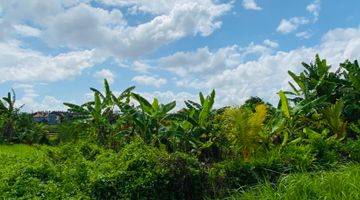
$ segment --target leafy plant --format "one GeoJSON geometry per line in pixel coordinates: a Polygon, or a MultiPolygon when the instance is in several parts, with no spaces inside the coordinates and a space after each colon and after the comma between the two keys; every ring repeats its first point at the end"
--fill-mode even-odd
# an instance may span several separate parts
{"type": "Polygon", "coordinates": [[[158,145],[169,137],[170,137],[169,132],[167,125],[169,122],[171,116],[172,116],[169,112],[174,109],[176,105],[175,101],[165,104],[160,104],[156,98],[150,103],[144,98],[137,94],[133,93],[132,96],[140,105],[141,112],[136,112],[133,118],[135,125],[136,129],[141,137],[148,143],[153,143],[158,145]]]}
{"type": "Polygon", "coordinates": [[[236,108],[229,108],[224,111],[222,119],[223,119],[223,125],[221,131],[225,132],[228,139],[232,145],[232,148],[236,149],[240,149],[242,156],[245,161],[249,161],[251,157],[259,147],[263,139],[262,131],[267,112],[267,108],[264,104],[260,104],[255,107],[255,113],[248,109],[236,108]]]}

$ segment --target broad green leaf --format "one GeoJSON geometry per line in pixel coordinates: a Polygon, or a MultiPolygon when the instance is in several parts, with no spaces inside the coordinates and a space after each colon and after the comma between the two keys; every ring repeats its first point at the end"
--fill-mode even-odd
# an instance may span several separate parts
{"type": "Polygon", "coordinates": [[[286,96],[284,92],[283,91],[279,91],[279,93],[278,93],[280,98],[281,104],[281,110],[283,114],[285,117],[289,118],[291,117],[290,114],[290,110],[287,97],[286,96]]]}
{"type": "Polygon", "coordinates": [[[171,102],[167,104],[163,105],[163,111],[164,113],[168,113],[170,111],[175,108],[176,104],[176,101],[172,101],[174,102],[171,102]]]}
{"type": "Polygon", "coordinates": [[[98,93],[102,99],[105,99],[105,97],[98,89],[90,87],[92,88],[89,89],[95,93],[98,93]]]}
{"type": "Polygon", "coordinates": [[[205,101],[204,94],[203,96],[202,92],[200,92],[199,95],[201,105],[203,105],[205,101]]]}
{"type": "Polygon", "coordinates": [[[322,135],[319,133],[315,131],[308,127],[305,127],[303,130],[303,131],[309,139],[313,140],[322,138],[322,135]]]}
{"type": "Polygon", "coordinates": [[[130,96],[130,94],[135,88],[135,86],[132,86],[128,88],[123,91],[119,96],[120,99],[122,99],[128,96],[129,94],[130,96]]]}
{"type": "Polygon", "coordinates": [[[157,98],[154,98],[152,105],[153,110],[155,111],[159,110],[159,103],[157,98]]]}

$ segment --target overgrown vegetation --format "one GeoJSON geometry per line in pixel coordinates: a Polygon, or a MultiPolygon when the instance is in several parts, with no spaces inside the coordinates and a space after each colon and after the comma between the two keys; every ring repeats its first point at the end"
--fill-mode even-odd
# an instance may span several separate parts
{"type": "Polygon", "coordinates": [[[241,106],[218,108],[214,108],[215,90],[207,96],[200,92],[198,102],[188,100],[181,110],[175,112],[176,102],[162,104],[155,98],[151,102],[134,92],[134,87],[130,87],[120,94],[115,94],[105,79],[103,92],[91,87],[94,99],[81,105],[65,103],[72,115],[72,120],[58,126],[55,140],[49,138],[46,128],[34,122],[29,114],[23,113],[15,105],[15,94],[9,93],[0,104],[0,143],[51,144],[53,146],[0,146],[0,198],[42,198],[46,199],[59,198],[94,199],[178,199],[233,198],[292,199],[301,195],[305,198],[309,197],[337,199],[342,198],[359,198],[360,192],[351,186],[358,184],[359,165],[360,155],[360,69],[357,61],[345,61],[336,69],[331,69],[325,61],[316,56],[315,62],[310,64],[303,63],[304,71],[298,74],[289,71],[291,91],[279,91],[279,103],[276,108],[257,97],[252,97],[241,106]],[[333,188],[337,181],[344,183],[343,194],[335,194],[341,190],[333,188]],[[332,170],[352,162],[350,167],[341,168],[339,172],[332,170]],[[17,153],[21,148],[24,154],[17,153]]]}

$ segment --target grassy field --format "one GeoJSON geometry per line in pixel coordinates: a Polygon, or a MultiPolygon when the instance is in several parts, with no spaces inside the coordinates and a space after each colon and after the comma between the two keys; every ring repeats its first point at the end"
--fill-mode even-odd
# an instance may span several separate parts
{"type": "Polygon", "coordinates": [[[276,186],[272,186],[271,184],[266,184],[258,186],[246,191],[235,194],[227,199],[249,199],[247,200],[255,199],[260,200],[258,199],[270,200],[275,199],[294,200],[317,199],[324,199],[331,200],[346,199],[351,200],[360,199],[360,164],[351,164],[353,165],[344,166],[335,171],[328,171],[313,173],[302,173],[285,176],[280,180],[276,186]]]}

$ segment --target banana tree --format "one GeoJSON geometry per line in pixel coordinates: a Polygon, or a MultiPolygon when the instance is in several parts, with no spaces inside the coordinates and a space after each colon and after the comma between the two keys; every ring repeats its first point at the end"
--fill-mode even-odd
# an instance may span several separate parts
{"type": "Polygon", "coordinates": [[[16,97],[14,90],[11,91],[13,92],[8,92],[7,96],[2,98],[4,99],[2,100],[4,101],[0,100],[0,116],[2,116],[3,120],[4,120],[2,130],[2,136],[5,140],[10,141],[15,138],[15,125],[18,114],[21,107],[16,109],[15,105],[16,97]]]}
{"type": "Polygon", "coordinates": [[[104,83],[105,95],[99,91],[93,88],[91,88],[94,94],[94,100],[86,103],[80,106],[75,104],[69,103],[64,103],[64,105],[68,107],[68,111],[73,112],[77,120],[77,122],[84,123],[88,124],[90,129],[93,129],[96,135],[98,142],[103,145],[107,145],[109,141],[112,127],[111,124],[115,121],[114,112],[114,103],[112,99],[112,93],[110,89],[109,84],[105,78],[104,83]]]}
{"type": "MultiPolygon", "coordinates": [[[[335,131],[335,127],[331,125],[334,121],[328,119],[329,113],[337,107],[342,107],[341,112],[336,115],[336,120],[340,120],[340,115],[346,121],[350,123],[355,122],[359,120],[360,104],[360,68],[357,61],[352,62],[346,61],[340,65],[340,67],[334,72],[330,71],[330,66],[327,65],[326,60],[322,60],[317,54],[314,64],[309,64],[303,63],[305,70],[298,75],[289,71],[289,75],[293,78],[294,83],[290,82],[289,83],[293,91],[284,93],[294,96],[288,100],[294,103],[297,112],[296,115],[304,115],[309,118],[311,116],[320,114],[327,123],[324,128],[329,128],[342,137],[346,128],[349,133],[353,132],[352,129],[348,129],[344,123],[344,127],[339,127],[335,131]],[[342,106],[337,102],[341,102],[342,106]]],[[[307,121],[312,125],[318,121],[311,121],[307,121]]],[[[335,117],[332,113],[331,116],[335,117]]]]}
{"type": "Polygon", "coordinates": [[[343,113],[347,120],[354,121],[358,120],[358,115],[356,114],[360,112],[360,68],[357,61],[352,62],[348,61],[342,63],[336,71],[332,72],[329,65],[327,65],[326,60],[322,60],[317,54],[316,56],[314,64],[309,64],[303,63],[305,70],[298,75],[290,71],[288,72],[294,81],[289,83],[293,91],[286,92],[294,97],[289,99],[296,104],[309,102],[316,99],[321,99],[316,107],[317,111],[323,109],[331,104],[335,104],[340,98],[344,105],[343,113]]]}
{"type": "Polygon", "coordinates": [[[346,120],[350,122],[356,122],[360,119],[359,115],[360,111],[360,69],[359,65],[357,61],[352,62],[348,61],[343,62],[345,63],[340,64],[341,69],[343,70],[342,73],[343,78],[346,82],[343,87],[338,90],[340,92],[337,92],[342,94],[341,99],[344,104],[343,115],[346,120]]]}
{"type": "Polygon", "coordinates": [[[124,90],[121,94],[117,96],[114,94],[112,94],[112,98],[114,103],[118,110],[116,110],[116,114],[117,118],[115,123],[114,126],[116,127],[116,131],[114,137],[117,139],[126,139],[135,134],[135,123],[133,119],[137,111],[135,107],[131,104],[130,103],[132,92],[135,88],[136,87],[132,86],[124,90]]]}
{"type": "Polygon", "coordinates": [[[169,130],[169,125],[171,117],[174,116],[169,112],[174,109],[176,105],[175,101],[165,104],[160,104],[155,97],[152,103],[149,102],[144,98],[138,94],[132,93],[132,97],[139,103],[139,108],[138,112],[134,113],[133,117],[134,123],[135,121],[136,130],[144,140],[148,143],[152,143],[157,145],[161,143],[166,143],[166,145],[169,145],[168,140],[171,136],[169,130]]]}
{"type": "Polygon", "coordinates": [[[279,91],[280,103],[280,109],[276,117],[275,116],[276,121],[273,125],[272,133],[279,133],[283,136],[283,140],[282,145],[286,145],[288,142],[295,143],[306,138],[316,138],[318,137],[327,138],[329,133],[331,129],[335,135],[337,139],[341,139],[344,137],[346,124],[341,118],[341,113],[343,104],[340,101],[333,105],[329,105],[323,109],[318,112],[316,108],[324,99],[325,97],[312,100],[307,100],[305,99],[296,104],[291,107],[288,99],[284,91],[279,91]],[[322,129],[322,133],[317,133],[315,130],[308,128],[311,127],[322,129]],[[309,113],[313,113],[310,116],[309,113]]]}
{"type": "Polygon", "coordinates": [[[336,103],[328,107],[323,110],[323,116],[326,121],[328,126],[332,132],[333,134],[333,138],[340,140],[344,139],[346,136],[346,132],[347,122],[344,121],[342,117],[342,112],[344,107],[344,103],[341,101],[337,101],[336,103]]]}
{"type": "Polygon", "coordinates": [[[331,94],[335,89],[337,85],[339,74],[338,72],[329,72],[330,66],[327,65],[326,60],[322,60],[317,54],[316,56],[314,65],[313,63],[307,64],[302,62],[302,66],[306,69],[298,75],[290,71],[287,71],[297,85],[297,87],[290,81],[289,84],[293,90],[293,92],[289,92],[289,94],[293,94],[296,98],[291,100],[296,102],[303,99],[312,99],[326,95],[330,99],[331,94]]]}
{"type": "Polygon", "coordinates": [[[177,134],[180,138],[179,147],[188,152],[191,152],[196,154],[202,158],[206,159],[211,156],[208,154],[214,154],[213,158],[214,157],[219,157],[219,150],[216,145],[217,141],[219,138],[214,126],[213,119],[217,112],[217,110],[213,108],[215,100],[215,89],[209,95],[205,97],[200,91],[199,96],[199,103],[194,102],[190,100],[185,101],[186,108],[185,108],[177,114],[179,120],[178,120],[172,130],[182,134],[177,134]]]}

